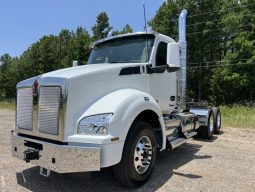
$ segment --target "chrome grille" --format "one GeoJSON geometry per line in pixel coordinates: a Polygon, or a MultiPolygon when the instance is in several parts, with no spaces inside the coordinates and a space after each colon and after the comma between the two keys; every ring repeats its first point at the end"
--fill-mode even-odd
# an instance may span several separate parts
{"type": "Polygon", "coordinates": [[[50,86],[52,87],[46,86],[42,86],[40,89],[39,109],[39,113],[38,126],[39,132],[54,135],[58,135],[59,133],[59,111],[60,107],[61,91],[60,87],[56,87],[50,86]]]}
{"type": "Polygon", "coordinates": [[[33,96],[32,89],[31,87],[29,88],[19,88],[17,92],[17,127],[21,129],[32,130],[33,128],[32,111],[33,103],[33,96]]]}

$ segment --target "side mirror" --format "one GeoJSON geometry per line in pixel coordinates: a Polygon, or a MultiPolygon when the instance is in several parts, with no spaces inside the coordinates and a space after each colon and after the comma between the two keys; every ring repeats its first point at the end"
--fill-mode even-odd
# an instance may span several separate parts
{"type": "Polygon", "coordinates": [[[176,70],[173,71],[176,71],[180,69],[180,55],[179,44],[177,43],[168,43],[167,48],[167,65],[171,68],[176,70]]]}

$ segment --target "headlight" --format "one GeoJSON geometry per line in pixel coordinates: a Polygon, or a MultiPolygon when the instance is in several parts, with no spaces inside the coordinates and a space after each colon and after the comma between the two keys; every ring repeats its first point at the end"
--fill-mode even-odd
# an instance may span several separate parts
{"type": "Polygon", "coordinates": [[[109,122],[113,114],[111,113],[107,114],[102,114],[90,116],[85,117],[80,120],[78,126],[78,134],[82,134],[97,135],[106,135],[108,134],[109,122]]]}

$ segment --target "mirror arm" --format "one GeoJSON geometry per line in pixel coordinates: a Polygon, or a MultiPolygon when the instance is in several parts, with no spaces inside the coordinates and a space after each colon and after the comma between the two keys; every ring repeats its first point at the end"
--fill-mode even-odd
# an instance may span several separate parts
{"type": "Polygon", "coordinates": [[[161,66],[151,67],[150,65],[146,65],[146,68],[147,74],[162,73],[164,73],[167,69],[167,72],[175,72],[179,70],[181,68],[177,67],[170,67],[167,65],[161,66]]]}
{"type": "Polygon", "coordinates": [[[174,72],[176,72],[180,70],[180,67],[170,67],[168,66],[167,70],[169,73],[174,72]]]}

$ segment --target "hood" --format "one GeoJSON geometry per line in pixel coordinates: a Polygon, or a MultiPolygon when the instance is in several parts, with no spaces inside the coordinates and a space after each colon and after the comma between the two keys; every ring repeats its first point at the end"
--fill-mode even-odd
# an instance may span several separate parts
{"type": "Polygon", "coordinates": [[[37,81],[39,86],[59,86],[61,87],[64,115],[63,122],[65,129],[64,134],[64,138],[77,132],[74,129],[78,120],[84,112],[90,108],[94,104],[106,95],[118,90],[125,89],[134,89],[146,92],[147,90],[147,76],[143,73],[134,72],[133,67],[141,66],[145,64],[137,63],[124,64],[122,63],[115,64],[93,64],[63,69],[51,72],[29,79],[23,81],[18,84],[17,87],[29,87],[34,86],[37,81]]]}
{"type": "Polygon", "coordinates": [[[61,84],[68,81],[69,80],[74,79],[78,79],[85,76],[89,76],[92,77],[100,74],[100,75],[104,74],[119,75],[120,70],[123,68],[142,65],[141,63],[131,63],[127,64],[121,63],[107,64],[103,63],[105,64],[90,64],[81,66],[73,67],[66,68],[50,72],[34,77],[21,81],[17,84],[17,88],[22,87],[27,87],[32,86],[36,79],[39,83],[48,84],[59,82],[61,84]]]}
{"type": "Polygon", "coordinates": [[[107,64],[103,63],[105,64],[91,64],[80,66],[67,68],[50,72],[45,74],[41,75],[41,78],[51,77],[55,77],[68,79],[77,78],[86,74],[87,75],[91,75],[102,72],[103,71],[109,71],[119,69],[130,66],[136,66],[140,64],[125,64],[121,63],[119,64],[113,63],[115,64],[107,64]]]}

